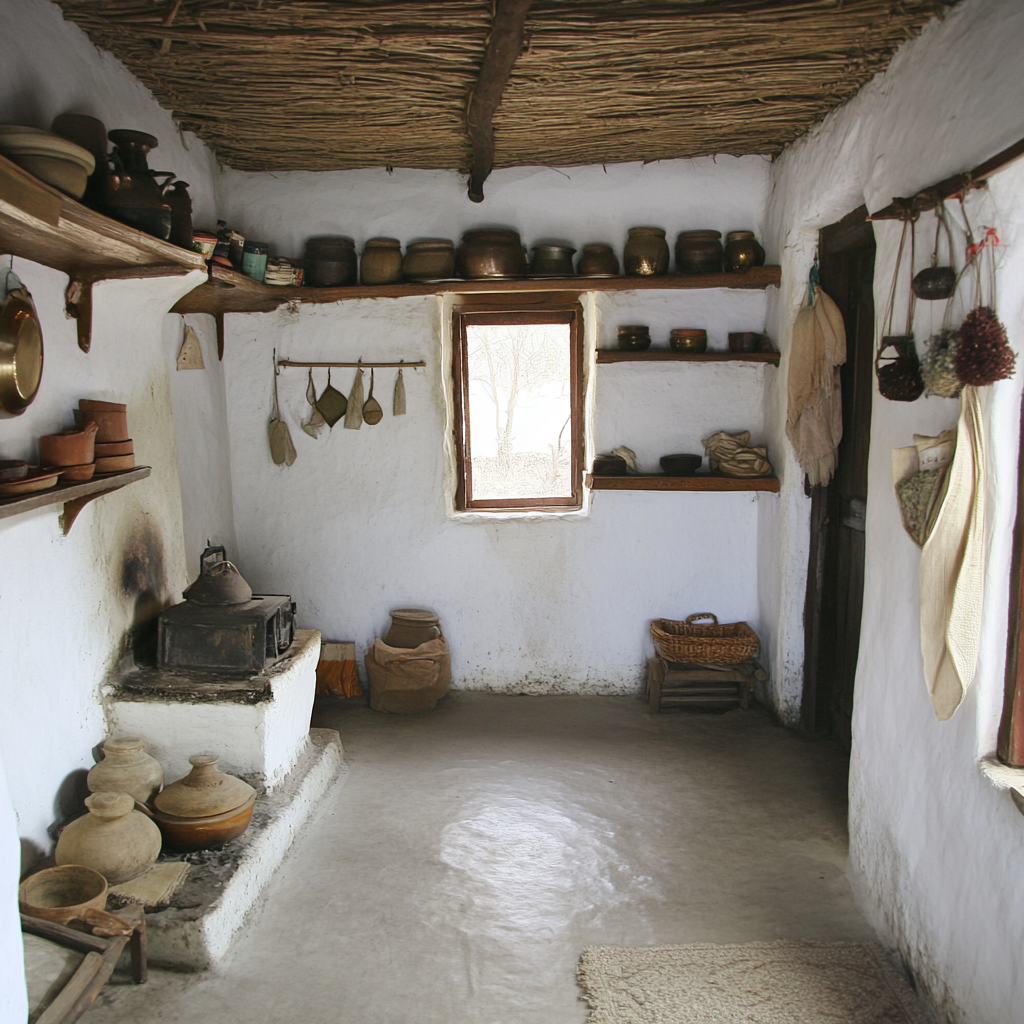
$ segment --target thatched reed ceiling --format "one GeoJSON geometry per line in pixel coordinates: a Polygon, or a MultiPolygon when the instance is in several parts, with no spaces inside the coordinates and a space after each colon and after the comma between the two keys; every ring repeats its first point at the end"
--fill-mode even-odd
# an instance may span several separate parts
{"type": "MultiPolygon", "coordinates": [[[[941,0],[535,0],[526,24],[526,48],[516,63],[495,119],[496,166],[581,164],[725,154],[776,153],[887,66],[893,51],[950,4],[941,0]]],[[[332,169],[387,165],[466,169],[471,161],[465,126],[466,100],[479,72],[492,16],[490,0],[61,0],[64,15],[121,59],[183,126],[201,136],[227,165],[249,170],[332,169]]]]}

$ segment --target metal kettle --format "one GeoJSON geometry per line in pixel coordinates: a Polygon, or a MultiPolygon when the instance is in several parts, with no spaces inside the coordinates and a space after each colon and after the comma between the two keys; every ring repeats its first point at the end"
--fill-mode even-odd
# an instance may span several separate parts
{"type": "Polygon", "coordinates": [[[207,606],[228,606],[245,604],[252,600],[252,591],[236,567],[226,559],[226,549],[222,546],[207,546],[201,556],[200,576],[184,591],[183,596],[188,603],[207,606]]]}

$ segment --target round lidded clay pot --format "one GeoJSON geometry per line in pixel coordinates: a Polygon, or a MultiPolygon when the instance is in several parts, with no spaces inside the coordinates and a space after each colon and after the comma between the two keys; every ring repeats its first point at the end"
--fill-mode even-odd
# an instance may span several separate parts
{"type": "Polygon", "coordinates": [[[158,761],[144,751],[144,739],[138,737],[117,737],[107,740],[102,747],[104,759],[91,768],[86,779],[90,792],[114,791],[127,793],[140,803],[147,804],[162,787],[164,777],[162,768],[158,761]]]}
{"type": "Polygon", "coordinates": [[[666,274],[669,268],[669,251],[664,229],[652,227],[635,227],[629,229],[623,260],[626,276],[653,276],[666,274]]]}
{"type": "Polygon", "coordinates": [[[188,761],[194,766],[189,774],[168,786],[153,799],[153,806],[162,814],[187,819],[210,817],[238,809],[255,798],[255,790],[242,780],[219,771],[216,767],[220,757],[211,753],[191,756],[188,761]]]}
{"type": "Polygon", "coordinates": [[[727,233],[725,251],[725,271],[730,272],[736,272],[763,265],[765,258],[765,252],[756,240],[753,232],[747,231],[736,231],[727,233]]]}
{"type": "Polygon", "coordinates": [[[121,884],[140,875],[154,863],[160,851],[162,843],[159,829],[151,819],[135,809],[134,797],[124,792],[96,792],[85,800],[90,813],[71,822],[62,832],[56,847],[55,858],[58,865],[81,864],[100,872],[111,885],[121,884]]]}
{"type": "Polygon", "coordinates": [[[155,810],[153,816],[159,827],[166,847],[181,852],[187,852],[219,846],[243,833],[249,825],[253,814],[255,799],[254,795],[239,808],[220,814],[203,817],[189,818],[178,817],[155,810]]]}
{"type": "Polygon", "coordinates": [[[393,238],[378,237],[367,240],[360,261],[360,282],[365,285],[376,285],[400,282],[402,278],[402,265],[403,261],[400,241],[393,238]]]}
{"type": "Polygon", "coordinates": [[[383,641],[387,646],[398,648],[415,648],[442,635],[438,616],[427,610],[406,608],[390,610],[392,624],[383,641]]]}
{"type": "Polygon", "coordinates": [[[624,351],[643,351],[649,348],[651,344],[651,339],[648,325],[624,325],[617,328],[617,348],[624,351]]]}
{"type": "Polygon", "coordinates": [[[455,244],[449,239],[426,239],[408,244],[402,264],[402,273],[407,281],[426,281],[451,279],[455,274],[455,244]]]}
{"type": "Polygon", "coordinates": [[[619,263],[612,246],[603,243],[585,244],[582,255],[577,266],[577,272],[578,276],[595,277],[619,277],[619,263]]]}
{"type": "Polygon", "coordinates": [[[707,350],[707,335],[705,329],[671,329],[670,334],[670,348],[676,352],[696,354],[703,353],[707,350]]]}
{"type": "Polygon", "coordinates": [[[721,273],[723,268],[723,248],[721,240],[721,232],[714,230],[690,230],[679,233],[675,245],[676,267],[678,273],[690,275],[721,273]]]}

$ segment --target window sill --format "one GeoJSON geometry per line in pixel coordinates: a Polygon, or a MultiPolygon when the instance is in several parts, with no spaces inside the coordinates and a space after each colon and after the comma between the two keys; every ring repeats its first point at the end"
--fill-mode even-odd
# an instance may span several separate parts
{"type": "Polygon", "coordinates": [[[1014,768],[1006,765],[994,758],[984,758],[979,761],[980,769],[989,782],[999,789],[1009,791],[1015,805],[1020,812],[1024,815],[1024,768],[1014,768]]]}

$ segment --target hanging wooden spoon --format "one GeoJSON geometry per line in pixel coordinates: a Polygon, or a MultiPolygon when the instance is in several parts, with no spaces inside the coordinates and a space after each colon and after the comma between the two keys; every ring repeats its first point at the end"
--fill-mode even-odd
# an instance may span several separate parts
{"type": "Polygon", "coordinates": [[[273,357],[274,363],[274,386],[272,414],[268,426],[268,437],[272,458],[275,464],[291,466],[296,458],[296,451],[287,424],[281,419],[279,405],[277,378],[280,371],[277,365],[275,348],[273,357]]]}
{"type": "Polygon", "coordinates": [[[370,425],[375,425],[380,422],[383,417],[383,411],[381,406],[377,400],[373,397],[374,379],[374,370],[371,368],[371,380],[368,397],[363,407],[363,418],[366,423],[370,425]]]}

